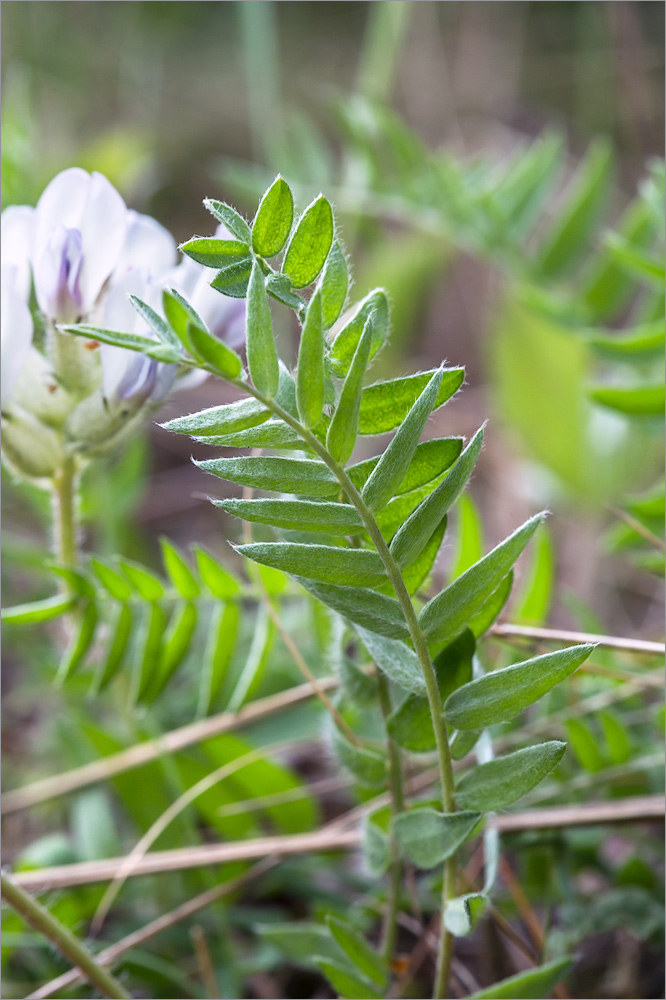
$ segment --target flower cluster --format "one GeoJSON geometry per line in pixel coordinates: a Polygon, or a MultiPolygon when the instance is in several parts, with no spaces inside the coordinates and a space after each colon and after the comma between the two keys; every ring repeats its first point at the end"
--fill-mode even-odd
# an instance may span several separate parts
{"type": "Polygon", "coordinates": [[[2,213],[2,415],[4,460],[19,474],[37,479],[51,479],[69,451],[89,457],[113,447],[172,388],[180,373],[177,366],[164,364],[114,346],[81,341],[59,331],[58,325],[81,322],[150,337],[150,331],[129,302],[132,293],[160,311],[162,289],[175,288],[187,296],[215,334],[236,347],[243,341],[245,321],[245,302],[224,297],[208,286],[212,272],[188,259],[178,263],[177,247],[170,233],[152,218],[128,209],[120,195],[104,176],[73,167],[57,175],[43,193],[36,207],[12,206],[2,213]]]}

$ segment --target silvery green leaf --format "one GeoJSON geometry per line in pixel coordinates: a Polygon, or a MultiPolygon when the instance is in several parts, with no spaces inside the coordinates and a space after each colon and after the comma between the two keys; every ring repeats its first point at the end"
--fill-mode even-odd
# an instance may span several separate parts
{"type": "Polygon", "coordinates": [[[249,253],[244,257],[220,269],[211,283],[211,287],[228,297],[241,298],[246,298],[253,265],[253,258],[249,253]]]}
{"type": "Polygon", "coordinates": [[[402,572],[403,580],[409,594],[413,595],[426,584],[440,550],[447,526],[447,517],[445,514],[441,521],[417,558],[402,572]]]}
{"type": "Polygon", "coordinates": [[[318,288],[309,302],[302,330],[299,349],[296,382],[296,393],[299,416],[302,422],[309,427],[314,427],[322,417],[325,391],[324,346],[322,304],[322,292],[318,288]]]}
{"type": "Polygon", "coordinates": [[[363,378],[367,365],[373,328],[368,321],[359,341],[341,391],[340,397],[327,432],[327,447],[334,459],[344,465],[350,457],[353,450],[357,435],[363,378]]]}
{"type": "Polygon", "coordinates": [[[271,315],[265,288],[263,273],[259,264],[255,261],[248,286],[246,320],[246,345],[248,366],[254,386],[268,397],[272,397],[277,393],[279,380],[279,363],[273,333],[271,315]]]}
{"type": "Polygon", "coordinates": [[[480,734],[478,731],[470,730],[456,730],[453,734],[450,740],[450,747],[451,755],[454,760],[460,760],[467,756],[472,750],[478,741],[480,734]]]}
{"type": "Polygon", "coordinates": [[[489,901],[487,896],[482,893],[470,893],[453,899],[448,902],[444,914],[444,923],[448,931],[455,936],[464,936],[471,932],[486,909],[489,901]]]}
{"type": "Polygon", "coordinates": [[[207,210],[220,222],[239,240],[249,246],[252,236],[250,227],[246,221],[234,208],[227,204],[214,199],[205,198],[203,203],[207,210]]]}
{"type": "Polygon", "coordinates": [[[269,419],[272,414],[255,398],[244,398],[229,404],[213,407],[181,417],[175,418],[161,425],[165,430],[195,436],[233,434],[263,423],[269,419]]]}
{"type": "MultiPolygon", "coordinates": [[[[405,476],[394,490],[394,496],[410,492],[440,476],[451,466],[461,453],[463,441],[458,437],[446,437],[427,440],[418,445],[405,476]]],[[[357,489],[362,490],[381,456],[376,456],[348,467],[347,473],[357,489]]]]}
{"type": "Polygon", "coordinates": [[[187,334],[188,348],[195,359],[201,361],[215,369],[216,373],[227,379],[236,379],[242,372],[242,362],[240,357],[237,353],[221,340],[212,335],[198,325],[190,321],[187,325],[187,334]]]}
{"type": "Polygon", "coordinates": [[[57,328],[62,332],[82,337],[86,339],[145,353],[149,352],[163,345],[148,337],[117,331],[113,331],[84,324],[71,325],[67,324],[59,324],[57,328]]]}
{"type": "Polygon", "coordinates": [[[265,258],[273,257],[281,251],[287,241],[292,227],[294,206],[292,193],[287,183],[279,175],[262,198],[252,228],[252,246],[255,252],[265,258]]]}
{"type": "Polygon", "coordinates": [[[362,841],[363,855],[364,860],[371,875],[378,878],[384,875],[389,868],[391,857],[390,841],[386,831],[390,820],[390,807],[386,807],[364,816],[362,841]]]}
{"type": "Polygon", "coordinates": [[[303,213],[288,246],[282,268],[283,272],[290,278],[293,287],[297,289],[304,288],[314,281],[324,265],[333,241],[334,227],[331,205],[323,195],[319,195],[303,213]]]}
{"type": "Polygon", "coordinates": [[[304,299],[293,291],[291,283],[287,275],[280,273],[271,273],[266,280],[266,289],[269,294],[278,301],[287,306],[300,312],[306,305],[304,299]]]}
{"type": "Polygon", "coordinates": [[[340,488],[338,482],[324,463],[316,460],[305,460],[270,456],[264,457],[245,457],[212,459],[194,463],[206,471],[240,485],[263,490],[292,493],[331,499],[336,497],[340,488]]]}
{"type": "Polygon", "coordinates": [[[405,567],[414,561],[443,517],[458,498],[468,482],[481,449],[483,440],[483,429],[480,429],[475,435],[446,476],[410,516],[393,538],[391,544],[391,552],[400,566],[405,567]]]}
{"type": "Polygon", "coordinates": [[[475,615],[468,621],[468,627],[477,639],[481,637],[493,624],[505,606],[511,593],[514,577],[513,570],[510,570],[494,592],[490,596],[475,615]]]}
{"type": "Polygon", "coordinates": [[[180,250],[198,263],[210,268],[222,268],[231,264],[236,263],[247,256],[248,248],[246,244],[239,241],[211,238],[200,238],[196,237],[181,245],[180,250]]]}
{"type": "Polygon", "coordinates": [[[301,577],[298,582],[315,597],[350,621],[378,634],[390,638],[402,640],[410,638],[399,603],[394,599],[367,588],[337,586],[318,583],[301,577]]]}
{"type": "Polygon", "coordinates": [[[528,747],[478,766],[464,775],[456,788],[456,801],[461,807],[475,809],[485,812],[503,809],[519,799],[537,785],[560,762],[567,744],[559,741],[551,741],[539,745],[528,747]]]}
{"type": "MultiPolygon", "coordinates": [[[[387,721],[388,732],[397,743],[411,752],[420,753],[433,751],[437,746],[427,697],[411,694],[392,712],[387,721]]],[[[472,677],[472,660],[475,649],[474,639],[469,630],[465,630],[455,641],[441,651],[433,662],[442,702],[458,687],[470,681],[472,677]]]]}
{"type": "MultiPolygon", "coordinates": [[[[394,429],[404,420],[413,404],[433,376],[434,370],[424,373],[372,384],[364,388],[359,415],[359,434],[364,435],[376,435],[388,432],[394,429]]],[[[444,369],[442,371],[442,379],[435,403],[435,409],[441,406],[457,392],[464,380],[465,370],[461,368],[444,369]]]]}
{"type": "Polygon", "coordinates": [[[374,586],[386,578],[382,561],[376,552],[366,549],[286,542],[266,542],[239,545],[235,547],[238,552],[254,561],[297,576],[343,586],[374,586]]]}
{"type": "Polygon", "coordinates": [[[418,695],[425,695],[426,689],[422,671],[417,657],[413,650],[401,642],[377,634],[357,625],[356,630],[371,657],[376,664],[389,679],[405,690],[418,695]]]}
{"type": "MultiPolygon", "coordinates": [[[[384,507],[392,497],[406,475],[417,448],[422,431],[433,408],[442,379],[443,370],[439,369],[432,377],[413,405],[391,441],[371,473],[363,489],[362,497],[371,510],[376,511],[384,507]]],[[[432,536],[436,523],[430,532],[432,536]]],[[[442,517],[446,511],[446,507],[442,512],[442,517]]],[[[455,468],[462,459],[462,455],[455,468]]]]}
{"type": "Polygon", "coordinates": [[[180,341],[171,328],[168,323],[147,304],[137,297],[130,293],[129,300],[131,304],[136,311],[145,321],[158,338],[162,342],[178,349],[180,348],[180,341]]]}
{"type": "Polygon", "coordinates": [[[393,833],[403,855],[421,868],[430,869],[435,867],[455,853],[471,833],[482,816],[479,812],[464,811],[453,813],[443,813],[427,807],[413,809],[396,816],[392,825],[393,833]]]}
{"type": "Polygon", "coordinates": [[[542,655],[486,674],[468,683],[451,694],[445,705],[446,718],[450,725],[462,729],[480,729],[514,717],[575,671],[591,653],[596,646],[587,644],[570,647],[542,655]]]}
{"type": "Polygon", "coordinates": [[[347,264],[343,251],[338,243],[334,242],[326,262],[322,276],[321,283],[323,323],[324,329],[329,329],[338,318],[344,306],[347,296],[349,280],[347,264]]]}
{"type": "Polygon", "coordinates": [[[195,440],[203,444],[220,447],[243,448],[268,448],[309,450],[307,446],[295,431],[281,420],[277,419],[271,419],[262,424],[234,433],[223,435],[210,435],[196,436],[195,440]]]}
{"type": "Polygon", "coordinates": [[[346,374],[367,323],[370,322],[372,330],[372,338],[368,358],[374,357],[384,344],[388,335],[389,307],[386,292],[382,289],[375,289],[367,295],[357,307],[355,313],[338,334],[330,348],[329,359],[335,373],[341,376],[346,374]]]}
{"type": "Polygon", "coordinates": [[[470,1000],[540,1000],[550,994],[555,985],[565,977],[574,964],[574,959],[567,957],[555,960],[540,967],[523,972],[502,981],[488,988],[470,995],[470,1000]]]}
{"type": "Polygon", "coordinates": [[[321,532],[337,535],[352,535],[363,531],[363,524],[355,508],[348,504],[282,499],[233,499],[213,500],[215,505],[231,514],[253,522],[268,524],[282,529],[321,532]]]}
{"type": "Polygon", "coordinates": [[[402,525],[411,514],[437,485],[442,477],[437,477],[430,482],[411,491],[397,496],[387,504],[385,508],[377,513],[375,518],[385,540],[389,542],[402,525]]]}
{"type": "Polygon", "coordinates": [[[359,931],[352,925],[328,914],[325,921],[333,937],[340,946],[353,966],[378,987],[385,987],[388,973],[386,961],[372,948],[359,931]]]}
{"type": "Polygon", "coordinates": [[[333,749],[341,764],[350,771],[359,783],[367,787],[380,787],[386,784],[387,778],[387,767],[385,758],[377,752],[353,744],[334,726],[332,732],[333,749]]]}
{"type": "Polygon", "coordinates": [[[540,514],[530,519],[526,523],[426,604],[419,617],[421,628],[430,641],[442,641],[458,633],[480,609],[485,602],[497,588],[529,541],[544,515],[540,514]]]}

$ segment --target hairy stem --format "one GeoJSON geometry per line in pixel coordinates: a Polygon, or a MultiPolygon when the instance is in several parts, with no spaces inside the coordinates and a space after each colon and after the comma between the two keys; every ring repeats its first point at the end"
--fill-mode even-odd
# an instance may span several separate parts
{"type": "MultiPolygon", "coordinates": [[[[402,609],[411,639],[422,669],[436,741],[443,805],[446,812],[456,811],[452,760],[442,702],[434,668],[423,633],[399,567],[390,551],[373,515],[342,466],[337,463],[316,436],[276,402],[246,383],[237,381],[236,385],[252,395],[299,434],[333,472],[348,498],[357,510],[381,558],[402,609]]],[[[455,894],[455,858],[448,860],[445,866],[441,924],[434,995],[435,1000],[447,995],[453,944],[453,940],[444,923],[444,912],[449,901],[455,894]]]]}
{"type": "MultiPolygon", "coordinates": [[[[392,958],[395,948],[397,932],[397,922],[402,881],[402,866],[397,844],[392,837],[391,842],[391,859],[390,880],[382,943],[382,953],[387,962],[392,958]]],[[[387,740],[389,763],[389,789],[391,797],[391,812],[394,817],[404,810],[404,801],[401,758],[399,747],[387,733],[387,740]]],[[[378,669],[377,680],[380,706],[385,726],[392,709],[389,686],[386,677],[378,669]]]]}
{"type": "Polygon", "coordinates": [[[54,538],[54,554],[61,565],[72,567],[77,563],[77,526],[76,493],[78,474],[75,457],[69,454],[65,459],[60,469],[53,478],[54,538]]]}
{"type": "Polygon", "coordinates": [[[26,922],[43,935],[75,966],[81,971],[82,975],[106,997],[129,1000],[129,995],[114,976],[97,963],[93,957],[68,929],[59,922],[49,911],[13,882],[9,875],[0,875],[2,897],[26,922]]]}

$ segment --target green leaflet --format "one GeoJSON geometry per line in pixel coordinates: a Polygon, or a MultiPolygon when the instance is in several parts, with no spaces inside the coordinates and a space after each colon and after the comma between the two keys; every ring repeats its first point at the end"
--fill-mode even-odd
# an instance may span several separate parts
{"type": "Polygon", "coordinates": [[[598,403],[622,413],[645,416],[659,416],[664,413],[665,403],[665,394],[664,385],[660,383],[652,384],[646,384],[615,386],[603,386],[593,387],[590,392],[591,398],[598,403]]]}
{"type": "Polygon", "coordinates": [[[468,621],[468,627],[477,639],[481,637],[493,624],[507,603],[512,588],[514,575],[511,570],[474,616],[468,621]]]}
{"type": "Polygon", "coordinates": [[[371,473],[363,489],[363,499],[371,510],[376,511],[384,507],[393,496],[397,488],[405,478],[427,420],[434,406],[442,379],[443,370],[439,369],[432,377],[413,405],[371,473]]]}
{"type": "Polygon", "coordinates": [[[277,394],[279,379],[279,363],[273,335],[271,315],[264,283],[264,277],[259,263],[255,261],[248,286],[246,322],[246,347],[249,371],[255,388],[270,398],[277,394]]]}
{"type": "Polygon", "coordinates": [[[420,614],[419,621],[426,637],[431,641],[443,640],[456,634],[481,608],[484,603],[497,588],[529,541],[544,515],[539,513],[528,521],[481,560],[455,580],[427,604],[420,614]]]}
{"type": "Polygon", "coordinates": [[[164,564],[171,582],[181,596],[187,600],[192,600],[199,596],[200,590],[197,580],[182,554],[167,538],[163,537],[160,540],[164,564]]]}
{"type": "Polygon", "coordinates": [[[334,242],[325,265],[321,281],[322,308],[324,329],[329,329],[338,318],[344,306],[347,296],[349,278],[347,264],[344,254],[338,242],[334,242]]]}
{"type": "Polygon", "coordinates": [[[187,333],[187,325],[191,322],[206,330],[206,325],[190,303],[174,288],[169,291],[165,289],[162,293],[162,303],[165,315],[171,327],[183,345],[189,349],[189,343],[187,333]]]}
{"type": "Polygon", "coordinates": [[[333,749],[342,766],[348,769],[359,783],[370,788],[385,786],[387,778],[387,768],[385,758],[375,751],[353,745],[336,727],[332,726],[332,741],[333,749]]]}
{"type": "Polygon", "coordinates": [[[135,674],[133,680],[133,702],[140,702],[145,699],[159,667],[166,621],[164,611],[158,603],[154,602],[145,607],[140,646],[141,652],[137,661],[135,674]]]}
{"type": "Polygon", "coordinates": [[[445,705],[445,715],[450,725],[462,729],[480,729],[511,718],[540,698],[555,685],[568,677],[593,651],[595,645],[578,645],[536,657],[487,674],[472,681],[451,694],[445,705]]]}
{"type": "Polygon", "coordinates": [[[658,288],[663,290],[665,269],[663,254],[660,256],[632,243],[617,233],[611,232],[605,237],[605,243],[610,253],[627,272],[635,274],[640,278],[655,284],[658,288]]]}
{"type": "Polygon", "coordinates": [[[227,706],[228,712],[237,712],[245,702],[249,700],[263,677],[270,653],[275,635],[275,626],[263,604],[258,607],[252,643],[247,659],[227,706]]]}
{"type": "Polygon", "coordinates": [[[350,621],[378,634],[395,639],[404,640],[410,638],[399,603],[394,599],[367,588],[345,587],[318,583],[304,578],[298,578],[298,582],[315,597],[350,621]]]}
{"type": "Polygon", "coordinates": [[[267,292],[278,301],[299,312],[305,309],[306,304],[303,298],[292,291],[292,285],[287,275],[274,272],[267,277],[266,284],[267,292]]]}
{"type": "Polygon", "coordinates": [[[365,815],[363,821],[363,838],[362,842],[363,858],[370,874],[378,878],[384,875],[389,868],[391,856],[390,843],[387,833],[390,816],[390,807],[385,807],[370,814],[365,815]]]}
{"type": "Polygon", "coordinates": [[[304,922],[264,924],[257,927],[258,932],[262,938],[281,950],[294,963],[311,967],[314,963],[314,956],[321,956],[345,965],[347,961],[345,954],[331,935],[327,927],[317,923],[304,922]]]}
{"type": "Polygon", "coordinates": [[[566,749],[566,744],[559,741],[552,741],[528,747],[478,766],[463,776],[456,789],[456,801],[462,808],[477,809],[483,812],[503,809],[519,799],[542,781],[561,759],[566,749]]]}
{"type": "Polygon", "coordinates": [[[348,968],[315,955],[314,962],[329,980],[338,996],[350,1000],[380,1000],[382,994],[372,987],[370,983],[362,977],[350,972],[348,968]]]}
{"type": "Polygon", "coordinates": [[[203,203],[206,209],[234,235],[237,239],[249,246],[252,238],[251,228],[246,221],[234,208],[227,204],[214,199],[204,198],[203,203]]]}
{"type": "Polygon", "coordinates": [[[123,572],[134,590],[146,601],[153,602],[159,600],[164,594],[164,588],[160,579],[154,574],[139,564],[125,560],[119,560],[123,572]]]}
{"type": "Polygon", "coordinates": [[[302,422],[309,427],[315,426],[322,416],[324,401],[324,344],[321,288],[317,290],[312,297],[308,306],[302,330],[298,356],[298,362],[296,384],[296,395],[299,415],[302,422]]]}
{"type": "Polygon", "coordinates": [[[561,206],[554,224],[539,253],[539,268],[542,275],[552,277],[562,274],[574,266],[589,242],[607,194],[612,164],[612,151],[604,139],[592,144],[570,185],[565,205],[561,206]]]}
{"type": "Polygon", "coordinates": [[[363,379],[368,361],[372,332],[372,325],[368,322],[359,341],[341,391],[340,397],[327,432],[327,447],[334,459],[343,466],[351,456],[357,436],[363,379]]]}
{"type": "Polygon", "coordinates": [[[593,773],[601,771],[607,763],[600,749],[597,735],[583,720],[575,718],[567,719],[566,726],[567,734],[575,754],[579,762],[584,769],[593,773]]]}
{"type": "MultiPolygon", "coordinates": [[[[394,496],[407,493],[430,482],[445,472],[460,455],[462,448],[462,438],[454,437],[447,437],[427,440],[418,445],[405,476],[394,490],[394,496]]],[[[358,490],[362,489],[379,460],[380,455],[352,465],[346,470],[349,477],[358,490]]]]}
{"type": "Polygon", "coordinates": [[[418,695],[425,695],[426,689],[422,671],[417,657],[413,650],[401,642],[377,634],[361,627],[357,626],[356,630],[371,657],[376,664],[389,679],[405,690],[418,695]]]}
{"type": "Polygon", "coordinates": [[[574,964],[574,959],[568,957],[553,961],[536,969],[532,969],[506,979],[491,987],[471,995],[470,1000],[541,1000],[552,992],[553,987],[565,977],[574,964]]]}
{"type": "Polygon", "coordinates": [[[265,258],[273,257],[281,251],[289,237],[293,220],[294,208],[292,192],[287,184],[280,175],[262,197],[252,228],[252,246],[255,252],[265,258]]]}
{"type": "MultiPolygon", "coordinates": [[[[404,420],[414,403],[434,374],[433,370],[424,373],[372,384],[364,389],[359,414],[359,435],[376,435],[385,433],[394,429],[404,420]]],[[[443,368],[442,379],[435,403],[434,409],[440,407],[457,392],[464,380],[465,372],[463,368],[443,368]]]]}
{"type": "Polygon", "coordinates": [[[480,735],[479,731],[469,730],[455,730],[451,738],[450,745],[451,755],[454,760],[461,760],[469,754],[476,744],[480,735]]]}
{"type": "Polygon", "coordinates": [[[419,555],[402,574],[405,585],[410,595],[415,594],[426,582],[433,567],[441,546],[447,526],[447,518],[445,514],[441,521],[419,555]]]}
{"type": "Polygon", "coordinates": [[[432,481],[418,488],[404,494],[397,495],[383,510],[378,512],[376,516],[377,523],[386,541],[390,541],[397,531],[411,514],[430,493],[442,478],[438,477],[432,481]]]}
{"type": "Polygon", "coordinates": [[[278,499],[257,499],[247,500],[235,499],[215,500],[214,504],[229,513],[249,521],[267,524],[284,529],[303,531],[323,532],[336,535],[354,535],[364,530],[362,521],[355,508],[347,504],[278,499]]]}
{"type": "Polygon", "coordinates": [[[482,558],[485,548],[483,538],[483,528],[479,511],[469,494],[463,493],[457,501],[455,531],[454,552],[449,573],[450,582],[482,558]]]}
{"type": "Polygon", "coordinates": [[[587,338],[587,342],[602,354],[617,360],[639,358],[643,355],[658,352],[663,354],[665,339],[663,318],[622,332],[601,330],[591,330],[587,338]]]}
{"type": "Polygon", "coordinates": [[[210,268],[221,268],[237,262],[247,256],[248,248],[246,244],[239,241],[212,238],[193,238],[180,246],[180,250],[198,263],[210,268]]]}
{"type": "Polygon", "coordinates": [[[196,606],[190,601],[186,601],[174,610],[169,626],[164,638],[159,665],[146,693],[146,699],[152,701],[159,696],[188,653],[197,623],[198,616],[196,606]]]}
{"type": "Polygon", "coordinates": [[[208,638],[203,659],[197,716],[206,717],[214,706],[221,690],[234,649],[238,634],[240,619],[240,608],[236,602],[230,601],[215,606],[208,630],[208,638]]]}
{"type": "Polygon", "coordinates": [[[196,545],[191,548],[195,555],[198,572],[203,582],[214,597],[223,600],[237,595],[241,589],[240,583],[224,566],[202,547],[196,545]]]}
{"type": "Polygon", "coordinates": [[[340,487],[333,475],[324,463],[314,460],[307,460],[278,457],[249,457],[213,459],[194,463],[204,470],[229,481],[256,489],[302,494],[307,496],[331,499],[338,495],[340,487]]]}
{"type": "Polygon", "coordinates": [[[410,516],[393,538],[390,548],[395,559],[401,567],[407,566],[415,560],[443,517],[458,498],[469,480],[483,443],[483,427],[475,435],[446,476],[410,516]]]}
{"type": "Polygon", "coordinates": [[[98,618],[98,611],[94,601],[89,600],[82,607],[79,620],[75,628],[67,648],[59,666],[55,681],[57,685],[61,685],[72,676],[83,662],[92,643],[94,636],[98,618]]]}
{"type": "Polygon", "coordinates": [[[536,533],[529,570],[514,608],[512,620],[517,623],[541,625],[547,621],[552,597],[555,570],[554,563],[555,555],[552,540],[545,525],[542,525],[536,533]]]}
{"type": "Polygon", "coordinates": [[[264,543],[253,543],[236,546],[236,551],[256,562],[287,572],[293,575],[344,586],[373,586],[385,580],[385,573],[382,561],[377,553],[366,549],[286,542],[268,542],[264,543]]]}
{"type": "Polygon", "coordinates": [[[245,257],[220,269],[211,283],[212,288],[229,297],[246,298],[253,265],[253,257],[248,253],[245,257]]]}
{"type": "Polygon", "coordinates": [[[2,609],[2,621],[6,624],[23,624],[40,622],[52,620],[62,615],[73,608],[77,603],[76,598],[62,595],[58,595],[44,600],[2,609]]]}
{"type": "Polygon", "coordinates": [[[307,446],[296,432],[281,420],[277,419],[272,419],[254,427],[228,435],[196,436],[195,440],[208,445],[220,447],[245,448],[269,448],[306,450],[307,446]]]}
{"type": "MultiPolygon", "coordinates": [[[[407,698],[392,712],[387,721],[387,729],[392,738],[406,749],[416,753],[429,752],[436,748],[436,741],[427,697],[412,694],[407,698]]],[[[475,650],[475,641],[470,631],[466,629],[455,641],[441,651],[434,659],[433,664],[437,679],[442,702],[456,689],[472,679],[472,660],[475,650]]]]}
{"type": "Polygon", "coordinates": [[[615,764],[623,764],[632,756],[632,742],[627,728],[618,716],[610,712],[600,712],[599,716],[602,726],[610,760],[615,764]]]}
{"type": "Polygon", "coordinates": [[[396,816],[392,825],[393,833],[403,855],[421,868],[428,869],[433,868],[455,853],[471,833],[481,817],[479,812],[462,811],[448,814],[439,812],[430,808],[416,808],[396,816]]]}
{"type": "Polygon", "coordinates": [[[330,204],[324,196],[320,195],[305,211],[301,217],[287,249],[282,270],[290,279],[293,287],[297,289],[304,288],[314,281],[323,267],[332,245],[334,230],[333,214],[330,204]]]}
{"type": "Polygon", "coordinates": [[[385,987],[387,980],[387,964],[368,943],[360,932],[350,924],[342,921],[338,918],[330,915],[326,917],[326,922],[333,938],[340,946],[353,966],[378,987],[385,987]]]}
{"type": "Polygon", "coordinates": [[[123,603],[118,608],[116,616],[111,627],[112,640],[107,650],[105,658],[101,662],[95,676],[91,689],[91,694],[97,694],[104,690],[107,685],[119,671],[123,663],[131,635],[133,618],[130,604],[123,603]]]}
{"type": "Polygon", "coordinates": [[[158,360],[173,361],[181,360],[179,354],[171,347],[147,337],[134,334],[107,330],[87,325],[72,325],[58,324],[59,331],[81,337],[86,339],[141,352],[158,360]]]}
{"type": "Polygon", "coordinates": [[[330,348],[329,357],[333,370],[337,375],[342,376],[346,374],[366,325],[370,323],[372,330],[372,337],[369,354],[370,359],[381,349],[387,337],[389,321],[389,308],[387,296],[383,289],[375,289],[367,295],[357,307],[353,316],[338,334],[330,348]]]}
{"type": "Polygon", "coordinates": [[[212,367],[223,377],[229,379],[236,379],[242,372],[242,362],[240,356],[225,343],[212,335],[198,325],[190,321],[187,326],[187,335],[189,349],[194,358],[212,367]]]}
{"type": "Polygon", "coordinates": [[[259,425],[268,420],[271,414],[259,401],[253,398],[245,398],[229,404],[214,407],[192,414],[172,419],[161,425],[164,429],[174,432],[196,436],[207,435],[226,435],[236,433],[259,425]]]}
{"type": "Polygon", "coordinates": [[[131,304],[137,312],[145,321],[162,343],[167,344],[179,350],[181,345],[179,339],[171,328],[168,323],[147,304],[137,297],[130,294],[129,299],[131,304]]]}
{"type": "Polygon", "coordinates": [[[90,566],[107,592],[117,600],[123,601],[128,600],[132,593],[132,588],[126,579],[114,569],[93,556],[90,560],[90,566]]]}

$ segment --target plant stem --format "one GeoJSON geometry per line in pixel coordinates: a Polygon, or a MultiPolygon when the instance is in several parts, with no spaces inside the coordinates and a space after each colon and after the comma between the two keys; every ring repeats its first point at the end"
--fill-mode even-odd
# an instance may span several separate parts
{"type": "Polygon", "coordinates": [[[69,567],[75,566],[77,561],[77,522],[76,501],[77,471],[76,460],[73,455],[67,455],[62,466],[53,478],[54,522],[54,553],[59,563],[69,567]]]}
{"type": "MultiPolygon", "coordinates": [[[[392,958],[396,943],[398,914],[402,881],[402,865],[397,844],[394,838],[391,838],[391,865],[389,889],[387,899],[387,908],[382,939],[382,953],[387,962],[392,958]]],[[[395,817],[404,810],[404,802],[401,757],[399,748],[387,733],[387,740],[389,763],[389,788],[391,799],[391,815],[395,817]]],[[[392,709],[389,686],[386,676],[377,670],[377,682],[380,706],[385,726],[392,709]]]]}
{"type": "Polygon", "coordinates": [[[53,943],[63,956],[79,969],[86,979],[106,997],[129,1000],[129,995],[114,976],[98,964],[93,957],[68,929],[59,922],[49,911],[13,882],[9,876],[2,874],[0,877],[2,898],[29,924],[53,943]]]}
{"type": "MultiPolygon", "coordinates": [[[[326,448],[313,433],[276,402],[245,382],[235,381],[236,385],[255,397],[268,409],[294,429],[334,473],[349,500],[356,508],[381,558],[402,609],[414,648],[422,669],[436,741],[444,811],[449,812],[456,811],[452,762],[442,702],[434,668],[427,645],[399,567],[390,551],[373,515],[343,468],[335,461],[326,448]]],[[[444,923],[444,912],[449,901],[455,894],[455,857],[445,863],[441,922],[434,996],[435,1000],[447,995],[453,944],[453,940],[444,923]]]]}

